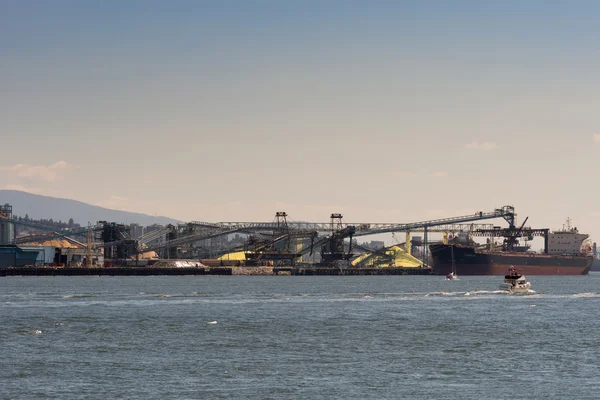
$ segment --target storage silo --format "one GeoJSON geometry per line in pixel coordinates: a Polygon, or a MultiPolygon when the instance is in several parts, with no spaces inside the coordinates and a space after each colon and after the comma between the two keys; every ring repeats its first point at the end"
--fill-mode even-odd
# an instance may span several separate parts
{"type": "Polygon", "coordinates": [[[10,244],[14,242],[14,227],[12,222],[7,220],[12,218],[12,206],[8,204],[3,205],[5,206],[0,206],[0,245],[10,244]]]}

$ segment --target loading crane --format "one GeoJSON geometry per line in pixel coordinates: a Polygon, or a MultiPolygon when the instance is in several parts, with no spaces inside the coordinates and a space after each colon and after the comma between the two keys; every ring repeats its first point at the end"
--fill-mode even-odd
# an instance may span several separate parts
{"type": "MultiPolygon", "coordinates": [[[[432,232],[465,231],[493,231],[493,224],[463,224],[461,223],[472,221],[499,218],[503,218],[513,225],[516,216],[513,206],[505,206],[490,212],[478,212],[470,215],[441,219],[431,220],[406,224],[356,224],[356,231],[352,236],[364,236],[368,235],[392,232],[407,232],[407,237],[412,232],[419,231],[424,232],[423,242],[427,245],[427,233],[432,232]]],[[[305,254],[312,253],[313,246],[321,246],[327,242],[328,238],[320,238],[309,246],[304,246],[300,251],[301,254],[305,254]]],[[[325,224],[309,224],[303,223],[302,226],[309,226],[318,228],[317,231],[321,229],[325,224]]],[[[339,221],[338,228],[342,228],[355,225],[339,221]]],[[[405,243],[406,251],[410,256],[410,241],[408,238],[405,243]]],[[[326,224],[329,231],[331,231],[331,222],[326,224]]],[[[425,246],[424,259],[427,257],[427,246],[425,246]]]]}
{"type": "Polygon", "coordinates": [[[294,239],[310,237],[312,242],[318,233],[311,231],[290,231],[287,220],[287,214],[284,212],[276,212],[276,228],[274,232],[276,236],[274,238],[262,239],[253,234],[244,245],[244,251],[246,258],[246,265],[250,266],[255,265],[261,265],[265,262],[276,264],[290,265],[294,265],[296,260],[303,254],[291,250],[291,244],[294,239]]]}
{"type": "Polygon", "coordinates": [[[217,230],[210,229],[202,230],[198,232],[187,236],[175,237],[167,235],[167,240],[161,243],[154,244],[147,247],[138,249],[138,252],[156,251],[169,248],[175,248],[180,245],[213,238],[235,233],[241,231],[238,229],[225,229],[221,228],[217,230]]]}
{"type": "MultiPolygon", "coordinates": [[[[73,229],[67,228],[50,235],[46,234],[36,234],[19,237],[15,239],[15,243],[25,243],[37,240],[43,238],[47,239],[49,238],[78,236],[87,234],[89,227],[73,229]]],[[[57,229],[56,227],[12,218],[5,218],[6,221],[15,225],[19,225],[33,228],[49,232],[53,232],[57,229]]],[[[91,225],[92,231],[99,231],[103,228],[101,224],[91,225]]]]}
{"type": "Polygon", "coordinates": [[[290,234],[284,234],[272,239],[260,239],[253,235],[250,236],[244,247],[244,251],[246,258],[246,265],[251,266],[263,265],[264,262],[270,262],[277,264],[283,262],[287,265],[294,265],[294,261],[301,256],[301,254],[289,251],[290,234]],[[278,244],[283,244],[283,249],[278,249],[278,244]]]}
{"type": "MultiPolygon", "coordinates": [[[[473,224],[464,225],[465,223],[498,218],[505,218],[509,224],[514,224],[514,219],[516,215],[513,206],[504,206],[489,212],[480,211],[472,214],[455,217],[417,222],[408,224],[388,223],[349,223],[339,222],[339,230],[350,226],[354,226],[356,230],[354,236],[361,236],[384,233],[395,232],[413,232],[421,230],[425,228],[437,228],[437,232],[449,231],[470,230],[473,224]]],[[[242,230],[254,231],[277,230],[277,222],[223,222],[213,223],[193,221],[192,224],[222,228],[227,227],[231,229],[236,228],[242,230]]],[[[288,222],[288,226],[290,230],[299,230],[323,232],[331,232],[331,222],[288,222]]],[[[492,228],[491,223],[481,227],[482,229],[487,227],[492,228]]]]}
{"type": "MultiPolygon", "coordinates": [[[[393,232],[406,232],[408,238],[411,232],[423,232],[424,243],[428,244],[428,232],[447,232],[472,231],[477,229],[486,230],[494,229],[492,224],[484,224],[466,223],[499,218],[504,218],[510,225],[514,225],[516,214],[513,206],[507,205],[489,212],[480,211],[472,214],[449,218],[430,220],[406,224],[386,223],[345,223],[339,220],[338,225],[339,230],[354,226],[353,237],[393,232]]],[[[272,231],[277,228],[277,223],[269,222],[228,222],[210,223],[193,221],[193,224],[215,227],[239,229],[241,231],[272,231]]],[[[331,232],[331,222],[325,223],[303,222],[288,222],[288,227],[291,231],[298,230],[320,232],[331,232]]],[[[311,245],[304,247],[298,252],[303,255],[313,252],[313,247],[323,246],[327,241],[324,237],[316,240],[312,240],[311,245]]],[[[405,243],[407,253],[410,254],[410,240],[407,239],[405,243]]],[[[428,256],[428,250],[426,245],[423,257],[425,261],[428,256]]]]}
{"type": "Polygon", "coordinates": [[[502,247],[505,250],[516,250],[516,246],[518,242],[518,238],[524,238],[527,240],[531,240],[535,237],[544,237],[544,253],[548,254],[549,228],[537,228],[525,227],[525,224],[528,218],[527,217],[518,229],[515,225],[512,225],[507,228],[494,227],[493,229],[481,229],[473,230],[469,235],[476,237],[505,238],[502,247]]]}
{"type": "Polygon", "coordinates": [[[352,238],[356,231],[355,227],[351,225],[343,227],[342,214],[337,214],[335,213],[330,215],[330,230],[331,234],[321,246],[321,260],[320,265],[325,266],[337,266],[341,264],[347,264],[353,255],[352,250],[352,238]],[[344,239],[349,238],[350,242],[348,251],[346,252],[344,248],[344,239]]]}
{"type": "MultiPolygon", "coordinates": [[[[427,263],[428,257],[428,234],[432,227],[439,227],[450,224],[457,224],[474,221],[488,219],[503,218],[508,222],[510,226],[514,226],[514,222],[516,217],[515,211],[513,206],[506,206],[498,208],[491,212],[486,212],[480,211],[470,215],[440,219],[404,224],[395,224],[394,226],[382,227],[376,227],[373,229],[367,229],[357,232],[356,236],[369,234],[394,232],[403,231],[408,233],[419,229],[423,229],[423,240],[424,244],[423,263],[427,263]]],[[[409,240],[406,241],[407,253],[409,252],[409,240]]]]}

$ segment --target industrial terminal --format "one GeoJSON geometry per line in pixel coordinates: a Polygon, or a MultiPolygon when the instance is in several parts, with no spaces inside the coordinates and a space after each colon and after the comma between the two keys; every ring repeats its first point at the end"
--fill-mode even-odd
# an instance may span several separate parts
{"type": "Polygon", "coordinates": [[[342,214],[332,213],[325,222],[292,222],[286,212],[276,212],[273,220],[264,222],[209,222],[193,221],[179,224],[143,226],[109,221],[99,221],[86,227],[60,229],[33,221],[15,217],[10,204],[0,205],[0,276],[17,275],[196,275],[212,274],[223,275],[413,275],[444,274],[459,267],[462,274],[500,274],[507,262],[518,262],[529,268],[529,273],[560,274],[587,274],[592,264],[592,247],[587,236],[568,226],[562,232],[526,227],[527,217],[521,225],[517,224],[514,206],[505,206],[489,211],[477,211],[467,215],[410,223],[393,223],[345,222],[342,214]],[[543,238],[544,248],[540,253],[533,253],[525,243],[535,237],[543,238]],[[379,240],[358,240],[389,233],[395,243],[389,247],[379,240]],[[573,238],[572,248],[557,248],[555,243],[564,243],[564,237],[573,238]],[[484,238],[485,243],[477,244],[472,238],[484,238]],[[509,227],[492,224],[492,220],[498,220],[509,227]],[[561,241],[554,240],[560,234],[561,241]]]}

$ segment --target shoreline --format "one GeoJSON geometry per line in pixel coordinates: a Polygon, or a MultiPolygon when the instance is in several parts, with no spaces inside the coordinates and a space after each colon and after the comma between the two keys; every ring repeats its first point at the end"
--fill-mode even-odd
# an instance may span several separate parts
{"type": "Polygon", "coordinates": [[[270,267],[155,267],[95,267],[91,268],[79,267],[70,268],[58,267],[9,267],[0,269],[0,277],[19,276],[196,276],[200,275],[233,276],[323,276],[350,275],[431,275],[432,271],[428,269],[406,268],[342,268],[320,267],[270,267]]]}

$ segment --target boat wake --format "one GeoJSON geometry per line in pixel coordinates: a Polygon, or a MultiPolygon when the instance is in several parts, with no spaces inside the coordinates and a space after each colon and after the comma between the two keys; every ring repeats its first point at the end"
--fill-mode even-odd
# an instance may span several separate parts
{"type": "Polygon", "coordinates": [[[42,330],[36,329],[31,329],[33,330],[21,331],[22,334],[35,335],[39,335],[43,333],[42,330]]]}
{"type": "Polygon", "coordinates": [[[571,296],[574,298],[591,298],[600,297],[600,293],[596,292],[586,292],[582,293],[578,293],[571,296]]]}
{"type": "Polygon", "coordinates": [[[464,292],[433,292],[429,293],[427,293],[423,296],[425,297],[436,296],[455,296],[464,295],[464,292]]]}
{"type": "Polygon", "coordinates": [[[473,290],[475,291],[457,292],[434,292],[425,294],[425,297],[436,296],[474,296],[481,295],[498,294],[502,294],[506,292],[499,290],[473,290]]]}
{"type": "MultiPolygon", "coordinates": [[[[447,292],[436,292],[426,293],[423,297],[462,297],[467,296],[476,297],[480,297],[492,295],[508,295],[512,293],[504,290],[471,290],[473,291],[447,292]]],[[[528,289],[528,291],[524,293],[518,293],[524,295],[529,295],[538,294],[534,290],[528,289]]],[[[600,296],[600,294],[597,295],[600,296]]]]}
{"type": "Polygon", "coordinates": [[[469,291],[464,294],[467,295],[478,295],[497,294],[504,294],[505,292],[501,290],[476,290],[474,291],[469,291]]]}

